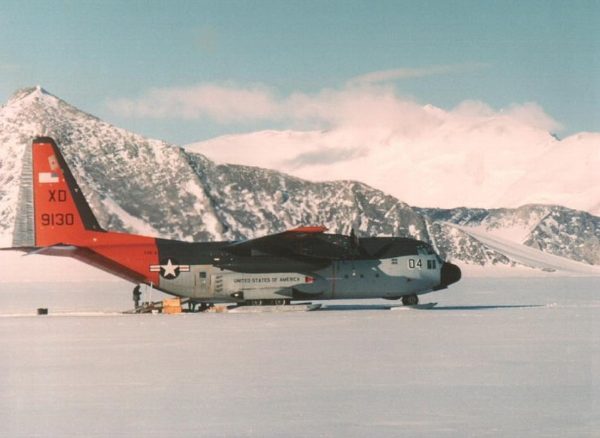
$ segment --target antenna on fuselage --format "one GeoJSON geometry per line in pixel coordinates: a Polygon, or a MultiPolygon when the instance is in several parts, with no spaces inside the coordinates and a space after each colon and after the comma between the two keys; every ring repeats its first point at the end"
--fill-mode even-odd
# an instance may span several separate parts
{"type": "Polygon", "coordinates": [[[351,227],[350,237],[351,241],[352,248],[354,249],[358,248],[359,244],[359,241],[354,229],[354,227],[351,227]]]}

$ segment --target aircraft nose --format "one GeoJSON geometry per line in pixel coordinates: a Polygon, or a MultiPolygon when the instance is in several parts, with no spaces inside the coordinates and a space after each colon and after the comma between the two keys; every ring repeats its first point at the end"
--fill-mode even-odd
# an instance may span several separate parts
{"type": "Polygon", "coordinates": [[[445,287],[451,284],[455,283],[459,281],[461,277],[461,271],[459,267],[451,263],[446,262],[442,265],[441,272],[441,284],[445,287]]]}

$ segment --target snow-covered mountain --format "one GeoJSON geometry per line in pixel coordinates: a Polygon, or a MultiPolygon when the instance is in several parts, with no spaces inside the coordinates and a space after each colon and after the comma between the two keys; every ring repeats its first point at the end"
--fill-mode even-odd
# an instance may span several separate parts
{"type": "MultiPolygon", "coordinates": [[[[600,133],[580,133],[560,140],[541,127],[534,126],[508,114],[459,110],[447,111],[430,106],[421,108],[412,108],[419,116],[410,128],[387,121],[380,126],[361,126],[357,130],[345,124],[325,131],[266,131],[224,136],[189,145],[186,149],[205,154],[210,158],[221,162],[270,167],[310,180],[355,178],[415,206],[453,208],[457,207],[514,208],[531,203],[559,205],[600,215],[600,133]]],[[[534,107],[520,111],[536,112],[534,107]]]]}
{"type": "Polygon", "coordinates": [[[333,232],[348,232],[353,226],[359,235],[384,235],[411,236],[432,242],[444,256],[455,261],[485,266],[495,264],[516,265],[525,263],[483,242],[469,231],[490,233],[539,250],[588,264],[600,264],[600,218],[587,213],[556,206],[527,205],[516,209],[487,210],[466,208],[447,210],[414,208],[392,196],[357,181],[311,182],[276,171],[248,166],[217,164],[204,156],[158,140],[151,140],[115,127],[77,109],[37,87],[17,92],[0,111],[0,244],[10,246],[14,224],[22,157],[26,146],[34,136],[47,135],[56,139],[99,220],[104,228],[184,240],[213,240],[250,238],[305,224],[324,224],[333,232]]]}
{"type": "Polygon", "coordinates": [[[99,220],[107,228],[126,230],[141,234],[161,235],[181,239],[213,239],[222,237],[220,224],[199,178],[188,164],[187,155],[181,148],[155,140],[151,140],[115,127],[75,108],[40,88],[40,87],[18,91],[0,111],[0,140],[2,149],[0,161],[1,206],[0,231],[4,234],[10,231],[14,221],[18,180],[21,172],[20,161],[26,146],[34,136],[43,135],[55,137],[99,220]]]}
{"type": "Polygon", "coordinates": [[[433,242],[438,242],[440,252],[452,259],[460,259],[475,264],[513,264],[514,258],[494,247],[494,251],[490,252],[491,246],[484,243],[480,236],[498,239],[517,245],[521,245],[536,249],[546,253],[593,265],[600,265],[600,218],[587,213],[558,206],[534,205],[527,205],[514,209],[471,209],[463,208],[446,210],[440,209],[415,209],[423,215],[430,226],[430,236],[433,242]]]}

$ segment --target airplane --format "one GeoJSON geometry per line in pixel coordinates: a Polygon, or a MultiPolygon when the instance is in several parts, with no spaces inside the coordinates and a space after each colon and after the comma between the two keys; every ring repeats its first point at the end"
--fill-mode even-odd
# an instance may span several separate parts
{"type": "Polygon", "coordinates": [[[444,289],[461,279],[461,271],[456,265],[443,261],[428,243],[411,238],[395,237],[357,237],[353,231],[350,235],[328,234],[324,226],[302,226],[279,233],[242,241],[200,242],[177,241],[105,230],[100,226],[55,141],[47,136],[34,139],[25,154],[13,243],[10,249],[35,254],[71,257],[137,284],[143,284],[203,306],[219,303],[236,303],[240,305],[286,305],[296,300],[377,299],[402,300],[403,305],[417,305],[421,294],[444,289]]]}

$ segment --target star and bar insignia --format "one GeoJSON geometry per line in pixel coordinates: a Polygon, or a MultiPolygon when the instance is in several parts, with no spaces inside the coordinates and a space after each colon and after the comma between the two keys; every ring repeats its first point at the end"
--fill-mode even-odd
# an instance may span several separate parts
{"type": "Polygon", "coordinates": [[[161,277],[171,280],[177,278],[180,272],[190,272],[190,265],[180,265],[174,260],[169,257],[166,261],[162,260],[161,264],[155,265],[150,265],[150,272],[159,272],[161,277]]]}

